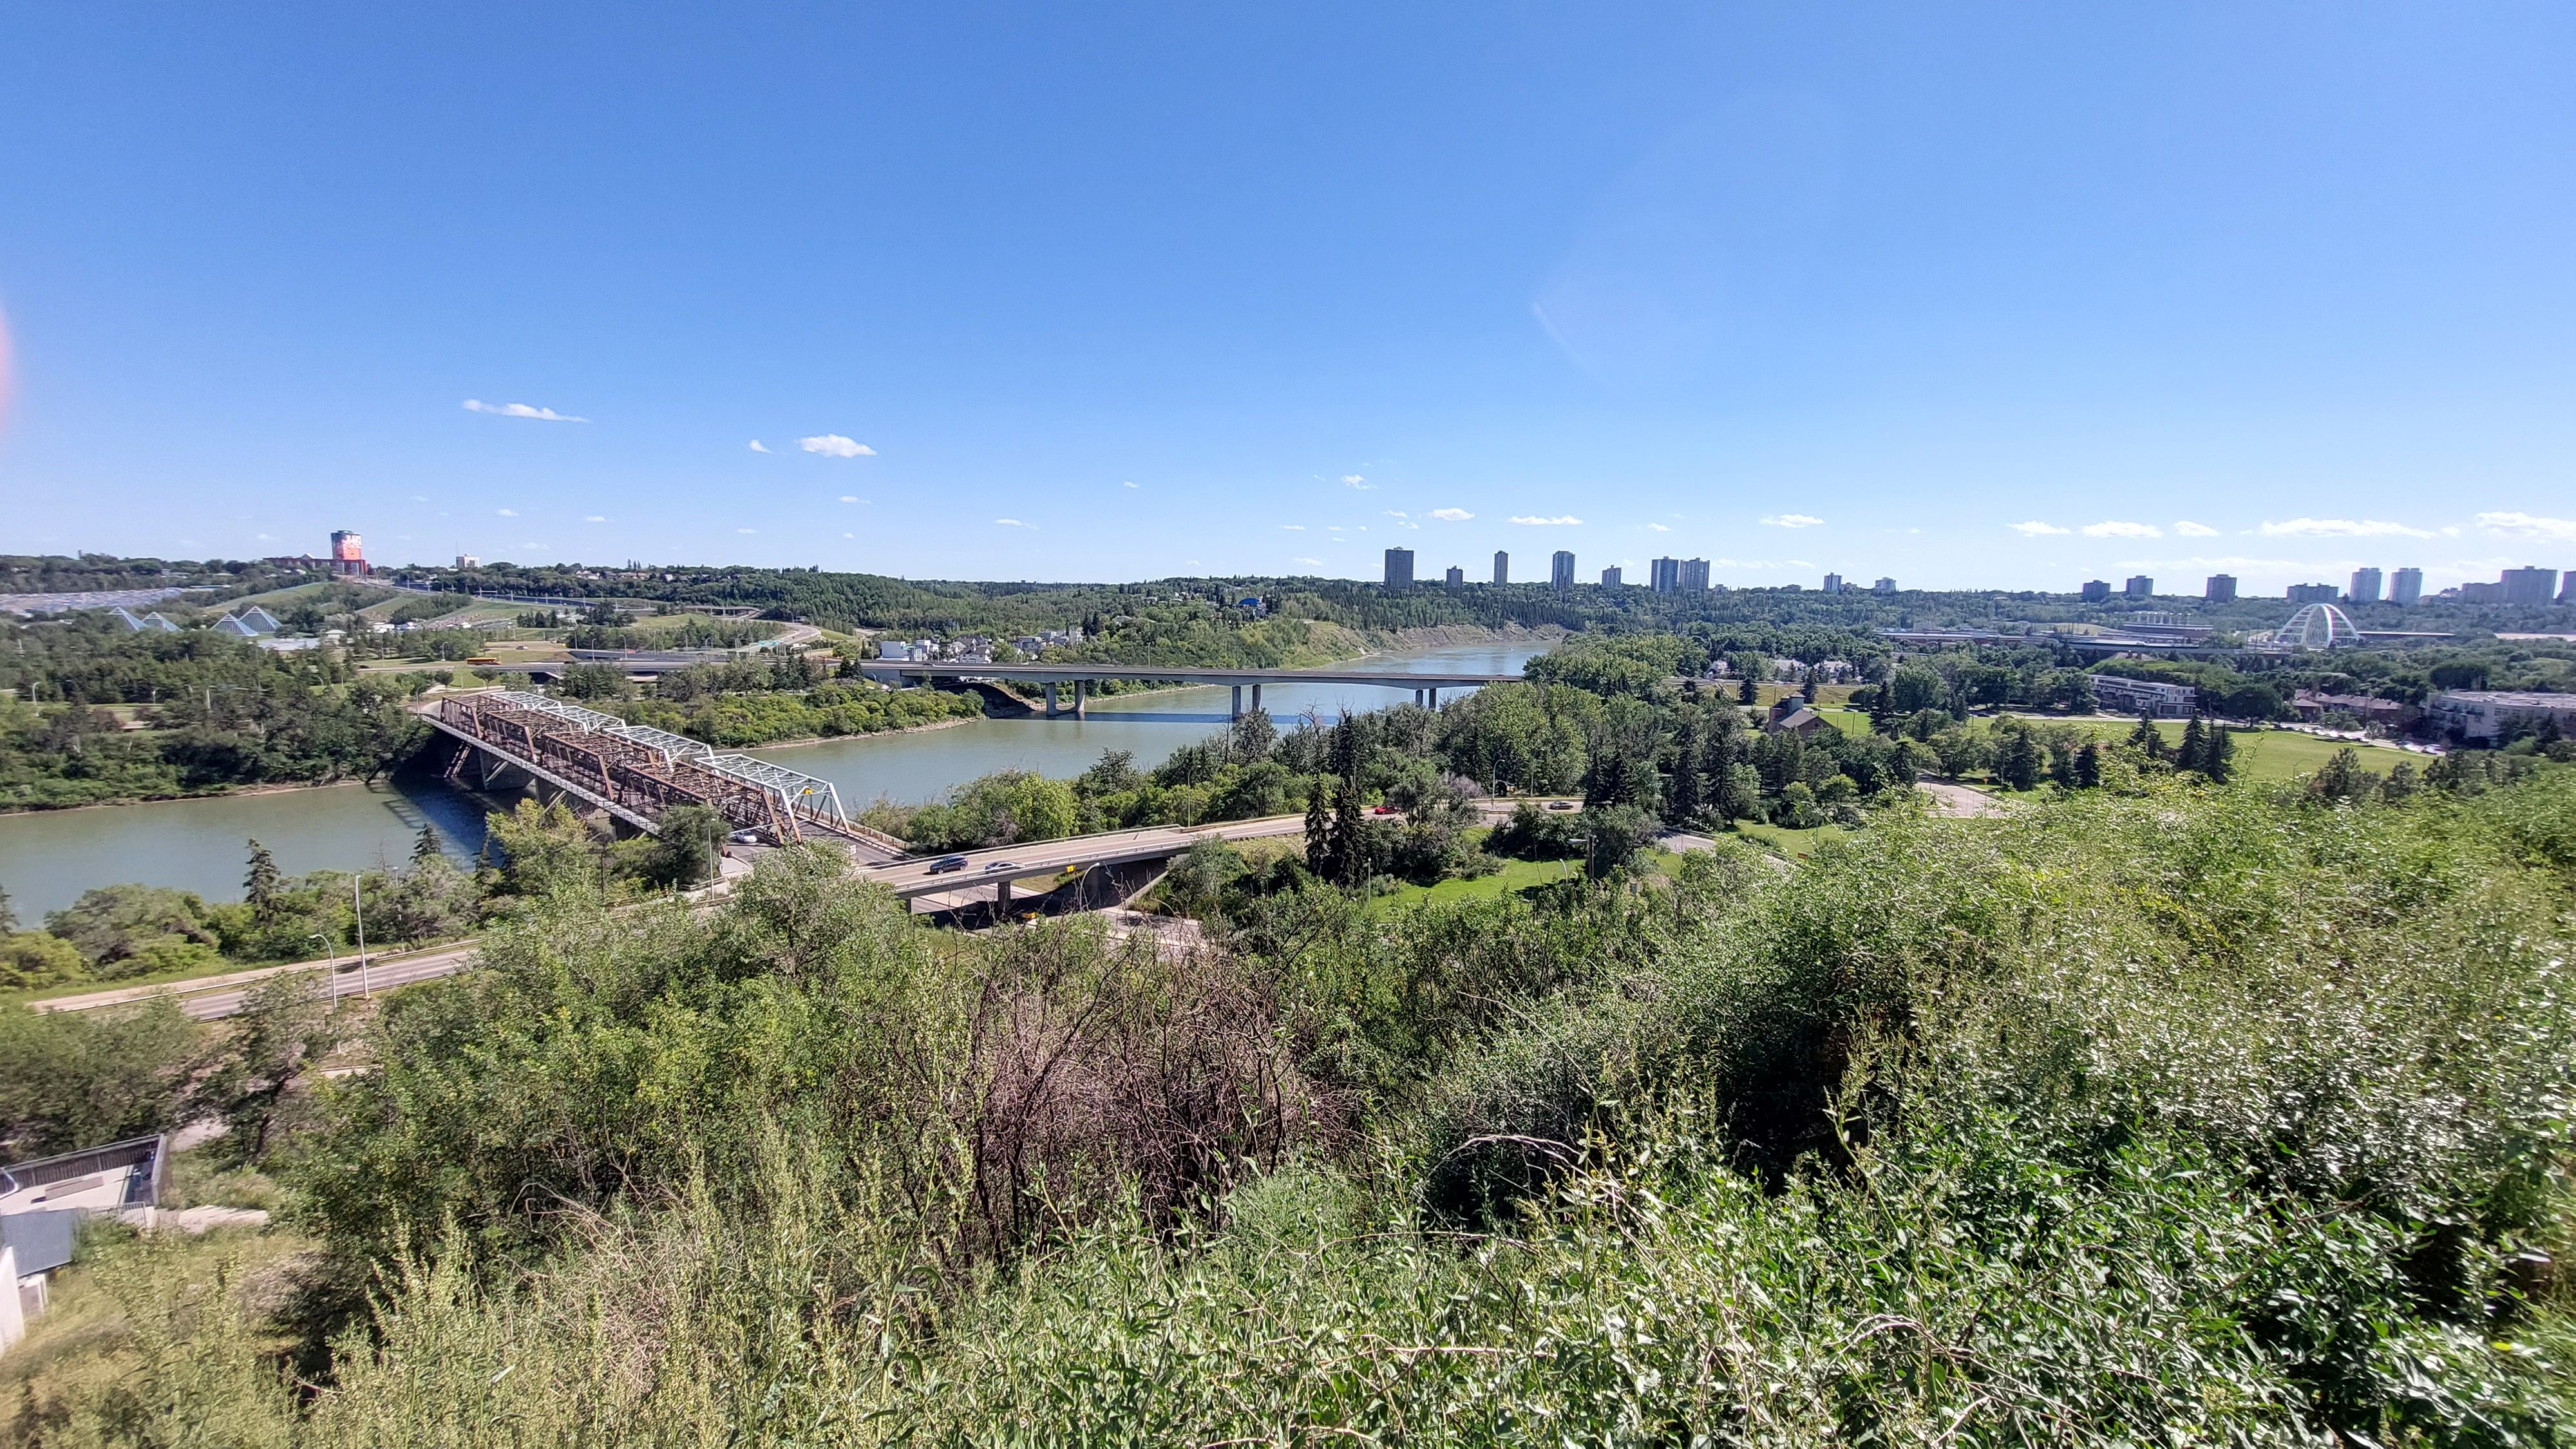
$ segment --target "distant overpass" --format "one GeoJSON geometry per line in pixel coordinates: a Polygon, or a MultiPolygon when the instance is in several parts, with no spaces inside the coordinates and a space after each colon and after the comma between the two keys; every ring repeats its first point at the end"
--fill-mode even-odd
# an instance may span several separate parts
{"type": "Polygon", "coordinates": [[[1399,671],[1212,668],[1154,664],[993,664],[970,661],[867,660],[857,666],[866,676],[884,681],[923,683],[944,679],[1031,683],[1045,686],[1049,715],[1059,713],[1058,686],[1074,685],[1073,714],[1084,715],[1090,684],[1111,680],[1150,680],[1233,687],[1232,716],[1240,717],[1244,709],[1243,689],[1251,688],[1251,708],[1261,709],[1261,688],[1266,684],[1334,684],[1414,690],[1416,701],[1435,706],[1441,688],[1467,688],[1522,680],[1523,674],[1408,669],[1399,671]]]}

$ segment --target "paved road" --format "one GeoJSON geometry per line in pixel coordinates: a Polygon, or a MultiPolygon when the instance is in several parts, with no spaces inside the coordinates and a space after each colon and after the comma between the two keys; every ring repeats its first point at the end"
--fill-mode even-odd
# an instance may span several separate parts
{"type": "Polygon", "coordinates": [[[1212,685],[1313,684],[1369,685],[1396,688],[1421,687],[1462,687],[1523,680],[1521,673],[1416,671],[1310,670],[1242,668],[1207,668],[1146,664],[988,664],[954,661],[869,660],[860,662],[859,670],[872,677],[967,677],[1044,683],[1138,679],[1173,680],[1212,685]]]}
{"type": "Polygon", "coordinates": [[[1175,856],[1203,839],[1238,841],[1303,833],[1303,815],[1288,815],[1194,827],[1159,827],[1076,837],[961,853],[967,863],[962,870],[932,873],[933,860],[915,859],[861,868],[861,877],[910,899],[955,894],[962,900],[986,899],[981,890],[1004,880],[1030,880],[1060,872],[1067,866],[1084,868],[1175,856]],[[1007,864],[1008,871],[989,868],[1007,864]]]}
{"type": "MultiPolygon", "coordinates": [[[[237,1013],[245,995],[267,979],[293,972],[328,973],[334,969],[334,962],[317,961],[289,964],[210,977],[54,998],[31,1003],[31,1009],[41,1012],[91,1010],[134,1003],[162,996],[175,998],[184,1014],[203,1021],[237,1013]]],[[[363,973],[352,959],[337,961],[337,991],[351,996],[366,988],[379,992],[404,984],[449,975],[467,965],[479,946],[471,942],[390,958],[372,958],[363,973]]]]}
{"type": "Polygon", "coordinates": [[[1931,797],[1933,813],[1954,818],[1971,818],[1997,816],[2006,813],[2006,805],[1992,796],[1963,785],[1921,779],[1916,787],[1931,797]]]}

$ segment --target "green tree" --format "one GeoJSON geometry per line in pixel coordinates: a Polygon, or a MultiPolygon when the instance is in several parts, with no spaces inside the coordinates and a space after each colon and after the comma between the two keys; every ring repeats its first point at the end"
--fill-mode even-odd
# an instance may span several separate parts
{"type": "Polygon", "coordinates": [[[2126,743],[2149,760],[2161,762],[2169,759],[2171,752],[2151,716],[2142,712],[2137,725],[2128,736],[2126,743]]]}
{"type": "Polygon", "coordinates": [[[433,826],[424,823],[416,836],[411,854],[411,862],[415,867],[442,854],[433,826]]]}
{"type": "Polygon", "coordinates": [[[241,1162],[256,1164],[267,1162],[274,1138],[286,1114],[287,1099],[298,1078],[350,1037],[354,1020],[343,1011],[334,1009],[313,972],[290,972],[269,978],[245,993],[231,1033],[201,1095],[228,1126],[227,1147],[241,1162]]]}
{"type": "Polygon", "coordinates": [[[2346,747],[2339,751],[2307,781],[2306,792],[2311,798],[2329,802],[2341,802],[2367,798],[2376,792],[2378,776],[2363,768],[2356,750],[2346,747]]]}
{"type": "Polygon", "coordinates": [[[192,893],[135,884],[118,884],[86,891],[71,907],[47,915],[47,930],[76,947],[99,977],[106,979],[203,968],[220,963],[219,936],[209,922],[206,904],[192,893]]]}
{"type": "Polygon", "coordinates": [[[503,857],[501,888],[511,895],[534,898],[566,891],[595,891],[597,843],[592,833],[561,799],[545,805],[523,798],[509,814],[493,814],[488,821],[488,838],[503,857]]]}
{"type": "Polygon", "coordinates": [[[2009,729],[2001,732],[2003,737],[1996,753],[1995,775],[2005,784],[2016,791],[2027,791],[2036,787],[2043,775],[2045,757],[2027,729],[2009,729]]]}
{"type": "Polygon", "coordinates": [[[1604,878],[1629,865],[1646,845],[1656,838],[1659,826],[1652,816],[1635,804],[1613,803],[1586,808],[1577,821],[1588,840],[1586,872],[1594,878],[1604,878]]]}
{"type": "Polygon", "coordinates": [[[2234,747],[2232,741],[2232,732],[2222,724],[2212,724],[2204,745],[2200,768],[2205,777],[2216,783],[2224,783],[2232,777],[2234,747]]]}
{"type": "Polygon", "coordinates": [[[657,881],[685,889],[694,887],[710,879],[716,873],[731,826],[720,812],[702,805],[683,805],[666,812],[660,820],[652,872],[657,881]]]}
{"type": "Polygon", "coordinates": [[[263,925],[272,923],[277,913],[281,874],[270,851],[255,838],[247,841],[249,860],[245,883],[245,899],[252,909],[255,918],[263,925]]]}
{"type": "Polygon", "coordinates": [[[2187,723],[2175,757],[2177,769],[2204,772],[2207,736],[2200,716],[2196,712],[2187,723]]]}
{"type": "Polygon", "coordinates": [[[0,933],[0,989],[37,989],[81,981],[89,977],[88,963],[79,950],[66,941],[42,931],[0,933]]]}
{"type": "Polygon", "coordinates": [[[175,1128],[197,1110],[191,1086],[202,1064],[204,1030],[165,998],[135,1008],[110,1011],[35,1013],[19,1008],[0,1009],[0,1151],[15,1161],[175,1128]]]}
{"type": "Polygon", "coordinates": [[[2074,782],[2077,788],[2086,789],[2099,788],[2102,780],[2099,743],[2088,741],[2076,751],[2074,769],[2074,782]]]}

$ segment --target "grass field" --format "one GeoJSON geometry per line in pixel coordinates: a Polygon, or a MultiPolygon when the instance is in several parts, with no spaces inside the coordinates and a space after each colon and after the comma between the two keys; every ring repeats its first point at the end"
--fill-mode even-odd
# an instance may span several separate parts
{"type": "MultiPolygon", "coordinates": [[[[2239,777],[2261,781],[2285,781],[2315,772],[2348,743],[2291,731],[2259,730],[2233,732],[2234,760],[2239,777]]],[[[2135,729],[2135,719],[2103,717],[2068,718],[2043,714],[2021,716],[2037,723],[2070,724],[2108,743],[2124,739],[2135,729]]],[[[2420,772],[2430,758],[2384,745],[2353,743],[2368,768],[2384,773],[2401,761],[2412,761],[2420,772]]],[[[1825,719],[1850,736],[1867,736],[1872,728],[1866,713],[1839,709],[1823,711],[1825,719]]],[[[2158,721],[2158,731],[2169,744],[2178,744],[2186,726],[2180,721],[2158,721]]]]}

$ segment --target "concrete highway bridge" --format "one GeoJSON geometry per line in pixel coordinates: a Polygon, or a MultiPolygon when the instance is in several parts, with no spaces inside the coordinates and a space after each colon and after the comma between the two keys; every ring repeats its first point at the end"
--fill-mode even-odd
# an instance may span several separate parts
{"type": "Polygon", "coordinates": [[[473,780],[484,789],[523,784],[543,797],[568,798],[641,833],[658,833],[663,814],[682,805],[701,805],[717,810],[735,831],[747,831],[776,846],[817,839],[841,845],[863,862],[893,859],[906,853],[901,842],[849,819],[831,782],[743,755],[719,753],[710,745],[531,692],[498,691],[442,697],[422,715],[459,745],[445,773],[454,781],[473,780]]]}
{"type": "Polygon", "coordinates": [[[928,683],[940,679],[1031,683],[1045,686],[1047,715],[1062,713],[1059,686],[1073,685],[1072,715],[1084,715],[1090,685],[1103,681],[1148,679],[1192,684],[1233,686],[1231,717],[1244,714],[1246,688],[1251,690],[1250,708],[1261,709],[1261,689],[1266,684],[1341,684],[1413,690],[1415,702],[1436,707],[1439,690],[1517,681],[1524,675],[1469,672],[1202,668],[1160,665],[992,664],[969,661],[870,660],[857,666],[868,677],[894,683],[928,683]]]}

